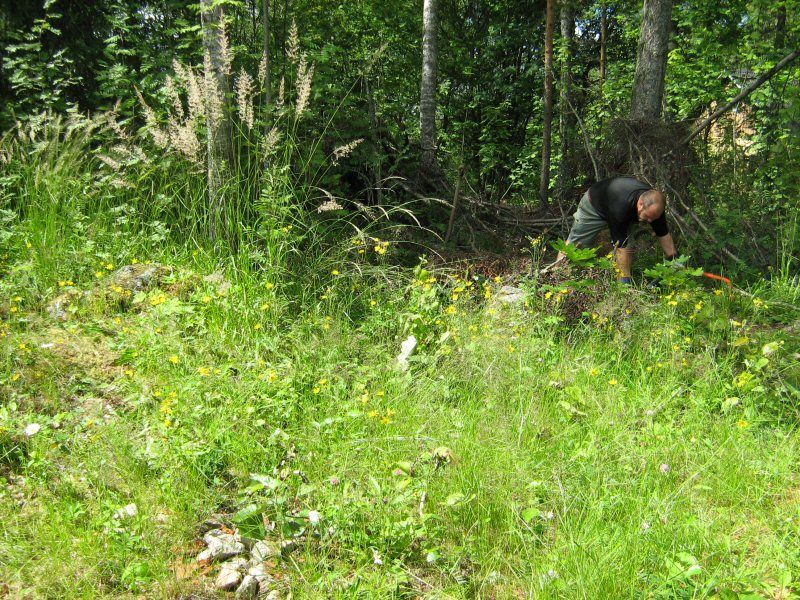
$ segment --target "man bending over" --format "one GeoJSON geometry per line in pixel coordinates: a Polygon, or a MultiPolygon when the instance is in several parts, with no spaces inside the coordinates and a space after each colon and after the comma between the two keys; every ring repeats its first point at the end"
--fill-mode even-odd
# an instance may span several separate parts
{"type": "MultiPolygon", "coordinates": [[[[663,193],[632,177],[623,176],[605,179],[594,184],[582,197],[574,217],[574,222],[566,242],[581,247],[593,247],[599,232],[607,226],[610,230],[612,242],[615,248],[615,258],[620,274],[620,282],[631,283],[631,269],[633,261],[633,250],[630,246],[629,229],[631,225],[642,221],[651,225],[666,257],[671,260],[677,256],[673,239],[669,232],[665,215],[666,198],[663,193]]],[[[564,254],[560,252],[555,264],[560,263],[564,258],[564,254]]]]}

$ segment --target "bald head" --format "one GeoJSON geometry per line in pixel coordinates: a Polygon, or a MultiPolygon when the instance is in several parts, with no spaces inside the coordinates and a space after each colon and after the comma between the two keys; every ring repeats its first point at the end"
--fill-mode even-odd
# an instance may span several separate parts
{"type": "Polygon", "coordinates": [[[666,197],[661,191],[654,189],[650,189],[641,194],[637,202],[637,209],[639,220],[650,223],[659,218],[664,213],[666,205],[666,197]]]}

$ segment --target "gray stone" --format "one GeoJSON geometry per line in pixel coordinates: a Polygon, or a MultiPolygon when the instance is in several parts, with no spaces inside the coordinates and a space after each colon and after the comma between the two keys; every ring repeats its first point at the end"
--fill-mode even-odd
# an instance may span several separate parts
{"type": "Polygon", "coordinates": [[[109,283],[130,291],[135,292],[145,291],[157,286],[162,279],[171,272],[171,268],[158,264],[152,264],[148,265],[137,263],[138,264],[127,265],[120,268],[111,275],[109,283]]]}
{"type": "Polygon", "coordinates": [[[246,575],[237,589],[235,596],[237,599],[248,600],[252,600],[257,597],[259,589],[259,583],[255,577],[251,575],[246,575]]]}
{"type": "Polygon", "coordinates": [[[271,590],[266,594],[265,599],[266,600],[280,600],[281,596],[279,591],[277,590],[271,590]]]}
{"type": "Polygon", "coordinates": [[[245,545],[239,540],[238,536],[228,534],[218,529],[209,531],[205,534],[203,539],[207,545],[206,549],[198,555],[198,561],[204,561],[225,560],[239,555],[245,553],[245,545]]]}
{"type": "Polygon", "coordinates": [[[252,558],[258,561],[264,561],[281,555],[281,548],[276,544],[267,540],[262,540],[254,543],[251,553],[252,558]]]}
{"type": "Polygon", "coordinates": [[[217,589],[229,591],[237,588],[242,580],[242,576],[238,569],[228,563],[224,563],[216,579],[215,585],[217,589]]]}
{"type": "Polygon", "coordinates": [[[82,293],[78,290],[74,289],[70,289],[50,302],[47,308],[48,313],[51,318],[58,321],[67,321],[69,318],[69,310],[71,305],[82,296],[85,298],[91,295],[88,291],[82,293]]]}
{"type": "Polygon", "coordinates": [[[517,304],[523,302],[527,295],[525,291],[516,287],[508,285],[502,286],[497,295],[497,299],[502,302],[508,304],[517,304]]]}
{"type": "Polygon", "coordinates": [[[266,591],[273,581],[272,577],[268,572],[266,566],[262,563],[258,562],[254,564],[251,559],[250,567],[247,571],[247,575],[256,578],[262,592],[266,591]]]}

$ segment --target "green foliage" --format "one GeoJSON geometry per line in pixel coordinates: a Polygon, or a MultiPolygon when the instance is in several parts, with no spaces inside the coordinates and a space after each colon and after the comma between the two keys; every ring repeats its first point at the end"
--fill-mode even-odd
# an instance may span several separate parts
{"type": "Polygon", "coordinates": [[[550,244],[555,250],[564,254],[569,261],[579,267],[586,268],[598,267],[606,269],[612,268],[613,264],[608,257],[597,257],[598,248],[581,248],[573,244],[569,244],[564,240],[556,240],[550,244]]]}

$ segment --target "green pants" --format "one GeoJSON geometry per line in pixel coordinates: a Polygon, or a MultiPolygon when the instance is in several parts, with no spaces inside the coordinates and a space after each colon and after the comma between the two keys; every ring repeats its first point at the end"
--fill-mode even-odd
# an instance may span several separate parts
{"type": "Polygon", "coordinates": [[[594,246],[596,240],[599,234],[603,229],[608,227],[606,220],[597,212],[591,204],[587,190],[580,201],[577,210],[574,215],[574,222],[567,239],[568,243],[584,248],[594,246]]]}

